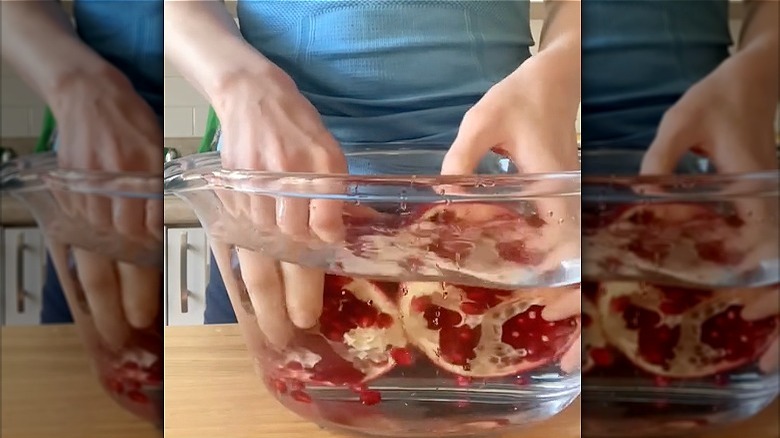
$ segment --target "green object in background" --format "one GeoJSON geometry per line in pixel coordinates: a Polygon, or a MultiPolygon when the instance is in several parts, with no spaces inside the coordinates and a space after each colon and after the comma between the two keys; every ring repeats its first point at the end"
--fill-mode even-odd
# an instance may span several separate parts
{"type": "Polygon", "coordinates": [[[46,106],[43,119],[43,124],[41,132],[36,143],[34,153],[44,153],[52,150],[53,142],[53,137],[56,130],[56,121],[50,109],[46,106]]]}
{"type": "Polygon", "coordinates": [[[220,123],[214,110],[213,107],[209,107],[209,112],[207,118],[206,127],[205,132],[198,150],[198,153],[204,153],[212,151],[212,146],[214,142],[220,123]]]}

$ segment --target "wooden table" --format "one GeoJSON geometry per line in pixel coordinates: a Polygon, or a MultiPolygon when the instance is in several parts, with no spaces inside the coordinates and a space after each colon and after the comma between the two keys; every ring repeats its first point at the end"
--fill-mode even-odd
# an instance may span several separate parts
{"type": "MultiPolygon", "coordinates": [[[[322,430],[287,411],[270,396],[252,369],[250,359],[236,326],[167,327],[165,333],[165,438],[344,438],[341,434],[322,430]]],[[[500,438],[580,438],[580,407],[579,400],[564,412],[532,429],[500,438]]],[[[776,438],[780,436],[778,429],[777,402],[771,407],[750,421],[720,431],[705,438],[776,438]]]]}
{"type": "Polygon", "coordinates": [[[104,393],[90,367],[89,361],[73,326],[3,327],[0,333],[2,337],[2,378],[0,406],[2,413],[0,436],[7,438],[159,438],[163,434],[150,425],[125,411],[104,393]]]}

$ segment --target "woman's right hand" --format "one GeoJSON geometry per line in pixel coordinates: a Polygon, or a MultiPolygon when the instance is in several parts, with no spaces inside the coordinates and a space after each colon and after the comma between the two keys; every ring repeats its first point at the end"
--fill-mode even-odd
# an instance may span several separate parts
{"type": "MultiPolygon", "coordinates": [[[[226,82],[212,101],[222,126],[223,140],[221,154],[223,166],[228,169],[280,172],[300,172],[320,174],[347,174],[347,164],[339,144],[324,126],[316,109],[298,90],[293,80],[278,68],[274,67],[261,80],[256,76],[235,76],[226,82]]],[[[274,345],[283,346],[290,340],[294,326],[305,330],[315,325],[321,313],[324,272],[290,263],[282,263],[257,252],[242,248],[238,252],[242,279],[245,284],[261,329],[274,345]]],[[[220,196],[229,214],[251,222],[259,228],[283,234],[289,239],[304,238],[312,234],[327,243],[343,240],[344,228],[342,216],[343,206],[340,201],[286,197],[271,197],[262,195],[222,192],[220,196]]]]}

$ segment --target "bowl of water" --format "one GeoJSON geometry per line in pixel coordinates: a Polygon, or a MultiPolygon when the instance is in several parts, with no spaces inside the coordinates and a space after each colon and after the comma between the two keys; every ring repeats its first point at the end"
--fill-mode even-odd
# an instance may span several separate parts
{"type": "Polygon", "coordinates": [[[580,335],[579,310],[547,320],[541,314],[546,307],[580,301],[579,216],[580,172],[518,176],[509,160],[496,154],[485,158],[474,176],[439,176],[445,145],[383,145],[346,147],[349,175],[325,175],[223,170],[218,153],[181,158],[168,163],[165,172],[165,192],[180,197],[192,207],[204,227],[258,376],[280,403],[297,414],[324,427],[367,435],[394,436],[467,436],[504,433],[553,417],[580,394],[579,357],[572,354],[580,335]],[[330,208],[338,232],[329,233],[309,218],[314,211],[330,208]],[[316,317],[305,324],[293,315],[308,304],[316,317]]]}
{"type": "Polygon", "coordinates": [[[583,433],[589,436],[641,437],[646,436],[686,436],[751,417],[772,402],[778,394],[777,347],[780,318],[771,303],[778,303],[778,173],[770,171],[736,175],[718,174],[707,159],[692,155],[683,159],[674,176],[637,176],[642,157],[638,151],[584,151],[583,206],[583,433]],[[765,311],[751,317],[749,308],[765,311]]]}
{"type": "MultiPolygon", "coordinates": [[[[3,194],[14,197],[31,212],[44,236],[49,258],[55,270],[79,334],[101,384],[111,397],[125,409],[158,427],[162,426],[163,273],[162,190],[160,176],[65,170],[58,168],[55,154],[38,154],[18,158],[3,164],[1,176],[3,194]]],[[[7,243],[16,244],[18,250],[23,249],[25,242],[7,243]]]]}

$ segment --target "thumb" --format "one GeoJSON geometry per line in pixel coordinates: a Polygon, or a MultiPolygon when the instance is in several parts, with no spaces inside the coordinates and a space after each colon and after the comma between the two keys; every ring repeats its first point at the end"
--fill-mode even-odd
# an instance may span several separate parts
{"type": "Polygon", "coordinates": [[[443,160],[441,174],[444,175],[460,175],[471,174],[478,166],[482,158],[492,146],[496,146],[500,140],[496,132],[471,123],[462,124],[457,136],[443,160]]]}
{"type": "Polygon", "coordinates": [[[689,117],[680,114],[682,110],[672,109],[665,114],[659,126],[656,136],[645,155],[641,165],[640,174],[647,175],[661,175],[673,173],[678,163],[687,151],[700,144],[703,139],[700,135],[699,127],[701,123],[689,123],[689,117]]]}

